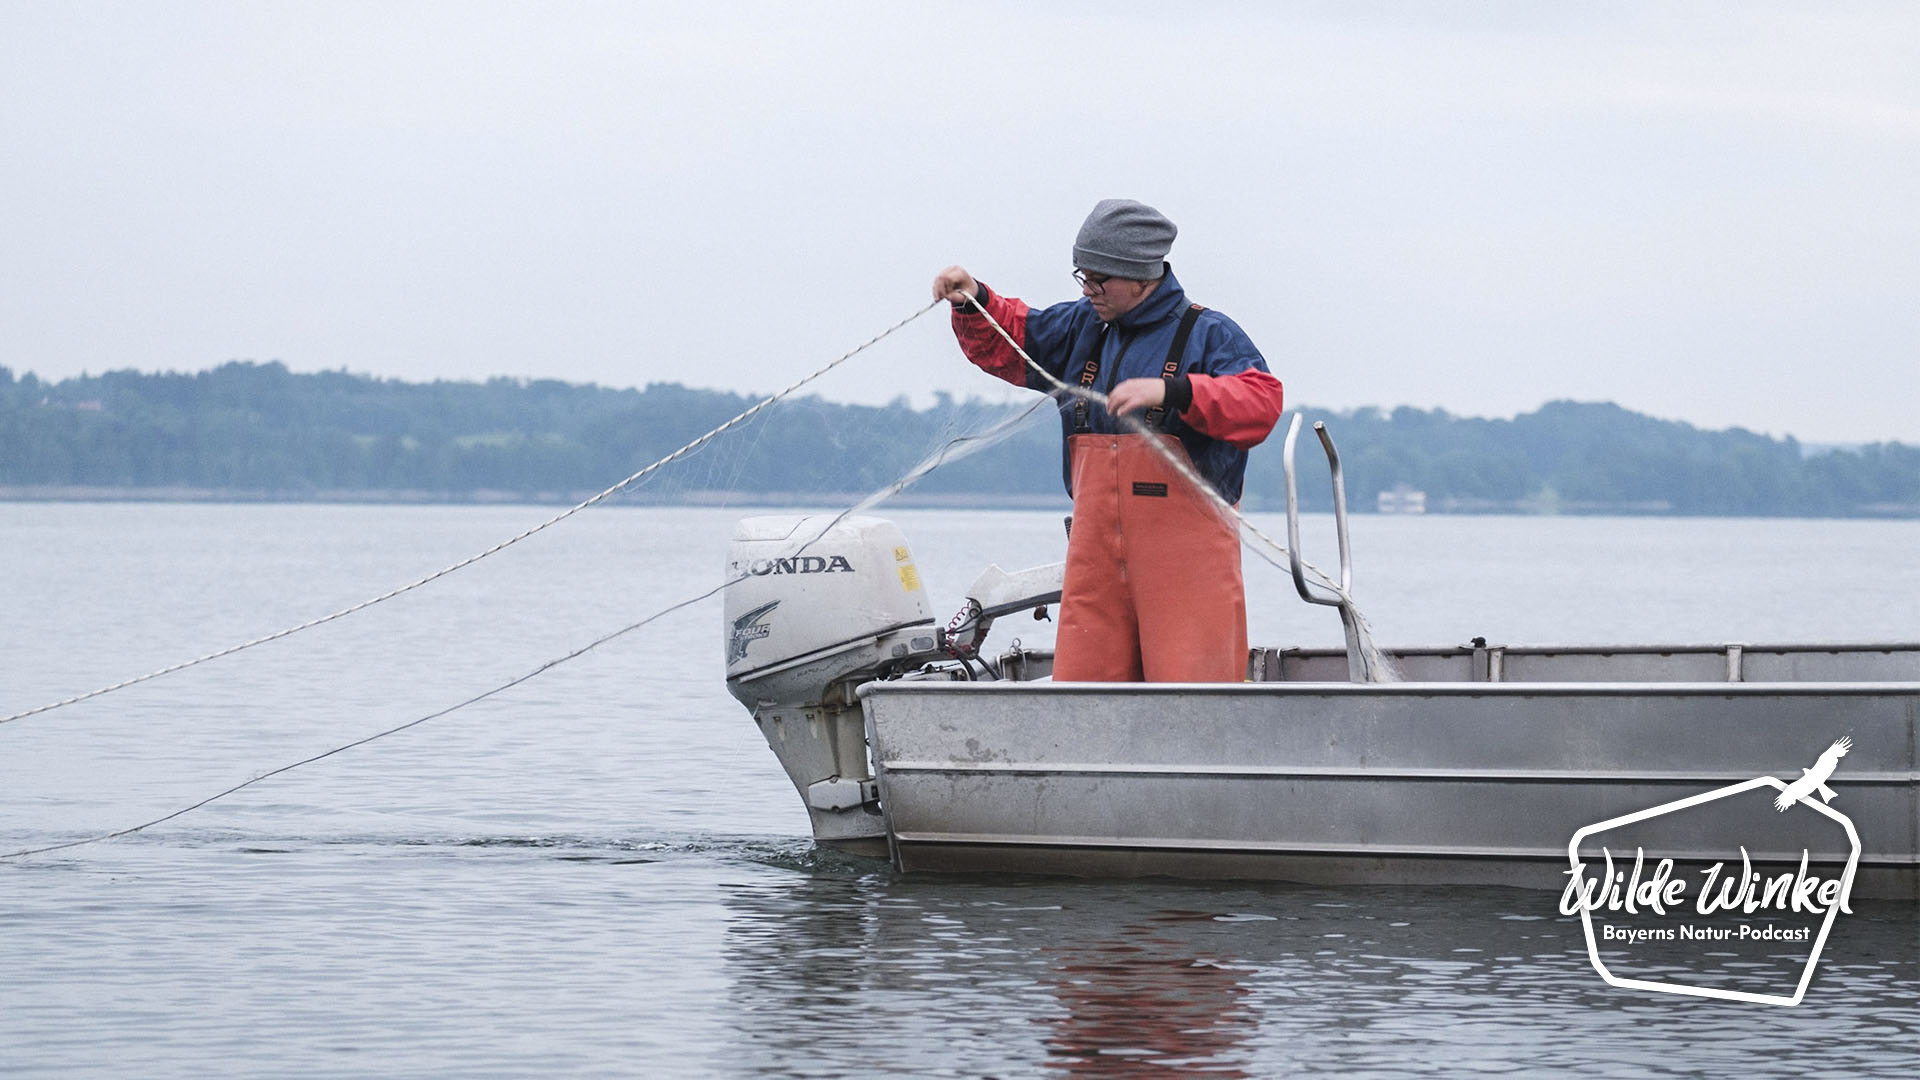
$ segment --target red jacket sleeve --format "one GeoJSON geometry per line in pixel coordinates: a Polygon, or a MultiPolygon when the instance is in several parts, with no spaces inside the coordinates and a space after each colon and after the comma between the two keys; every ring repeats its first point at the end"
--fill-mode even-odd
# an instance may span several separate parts
{"type": "MultiPolygon", "coordinates": [[[[971,305],[954,306],[951,319],[956,338],[968,360],[988,373],[1018,386],[1027,387],[1027,364],[999,332],[971,305]]],[[[1026,322],[1029,306],[1018,298],[1005,297],[982,288],[987,294],[986,307],[993,320],[999,323],[1022,348],[1026,347],[1026,322]]]]}
{"type": "Polygon", "coordinates": [[[1281,382],[1267,371],[1249,369],[1232,375],[1211,376],[1197,373],[1188,375],[1192,390],[1192,404],[1179,415],[1184,421],[1203,434],[1243,450],[1251,448],[1265,439],[1276,424],[1283,410],[1283,388],[1281,382]]]}

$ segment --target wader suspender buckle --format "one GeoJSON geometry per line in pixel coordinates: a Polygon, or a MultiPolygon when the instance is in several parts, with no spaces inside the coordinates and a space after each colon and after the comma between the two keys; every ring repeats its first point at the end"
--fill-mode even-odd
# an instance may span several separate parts
{"type": "MultiPolygon", "coordinates": [[[[1183,315],[1175,336],[1163,365],[1162,378],[1170,380],[1178,375],[1187,342],[1199,314],[1205,307],[1196,303],[1191,305],[1183,315]]],[[[1150,428],[1161,428],[1168,410],[1164,405],[1151,408],[1146,412],[1145,423],[1150,428]]]]}

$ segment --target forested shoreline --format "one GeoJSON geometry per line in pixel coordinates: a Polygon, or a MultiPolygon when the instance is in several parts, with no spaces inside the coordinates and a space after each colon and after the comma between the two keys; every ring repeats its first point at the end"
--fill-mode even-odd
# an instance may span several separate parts
{"type": "MultiPolygon", "coordinates": [[[[411,383],[340,372],[294,373],[278,363],[233,362],[199,373],[112,372],[51,382],[0,367],[0,498],[190,498],[387,501],[563,501],[610,486],[749,407],[757,398],[666,383],[624,390],[546,380],[411,383]]],[[[1308,420],[1326,420],[1341,449],[1350,506],[1368,512],[1383,489],[1423,491],[1428,512],[1612,513],[1762,516],[1920,516],[1920,448],[1894,442],[1808,453],[1798,442],[1741,430],[1709,431],[1603,404],[1559,401],[1509,420],[1458,417],[1436,409],[1303,410],[1308,420]]],[[[785,400],[631,489],[623,500],[683,503],[825,502],[882,487],[953,438],[987,427],[1016,411],[1007,406],[942,397],[932,407],[847,405],[806,397],[785,400]]],[[[1063,505],[1057,420],[1044,405],[1005,440],[941,467],[912,486],[910,498],[944,505],[1063,505]]],[[[1244,499],[1249,509],[1277,509],[1285,503],[1278,433],[1254,452],[1244,499]]],[[[1316,510],[1330,505],[1324,460],[1311,438],[1301,448],[1303,504],[1316,510]]]]}

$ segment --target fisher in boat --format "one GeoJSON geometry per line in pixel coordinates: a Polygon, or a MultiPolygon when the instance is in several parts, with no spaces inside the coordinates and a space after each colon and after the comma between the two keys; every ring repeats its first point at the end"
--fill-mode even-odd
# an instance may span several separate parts
{"type": "Polygon", "coordinates": [[[1073,504],[1053,671],[1056,680],[1095,682],[1239,682],[1246,676],[1247,634],[1238,524],[1176,469],[1167,452],[1186,462],[1229,506],[1239,502],[1249,449],[1269,436],[1283,410],[1283,388],[1249,337],[1227,315],[1191,302],[1166,259],[1178,228],[1155,208],[1133,200],[1099,201],[1079,229],[1071,254],[1081,298],[1038,309],[990,289],[957,264],[937,274],[933,296],[951,302],[953,331],[967,359],[993,376],[1058,397],[1064,440],[1063,473],[1073,504]],[[1107,396],[1105,403],[1056,390],[1055,383],[1074,383],[1107,396]],[[1116,418],[1135,413],[1147,431],[1116,418]]]}

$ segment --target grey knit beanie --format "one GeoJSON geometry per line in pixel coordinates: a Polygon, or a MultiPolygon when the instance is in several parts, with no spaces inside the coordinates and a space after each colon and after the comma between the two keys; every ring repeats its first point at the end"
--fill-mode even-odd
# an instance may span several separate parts
{"type": "Polygon", "coordinates": [[[1073,262],[1076,267],[1097,273],[1137,280],[1156,280],[1164,276],[1165,260],[1177,232],[1176,226],[1156,209],[1134,200],[1108,199],[1098,202],[1081,227],[1073,249],[1073,262]]]}

